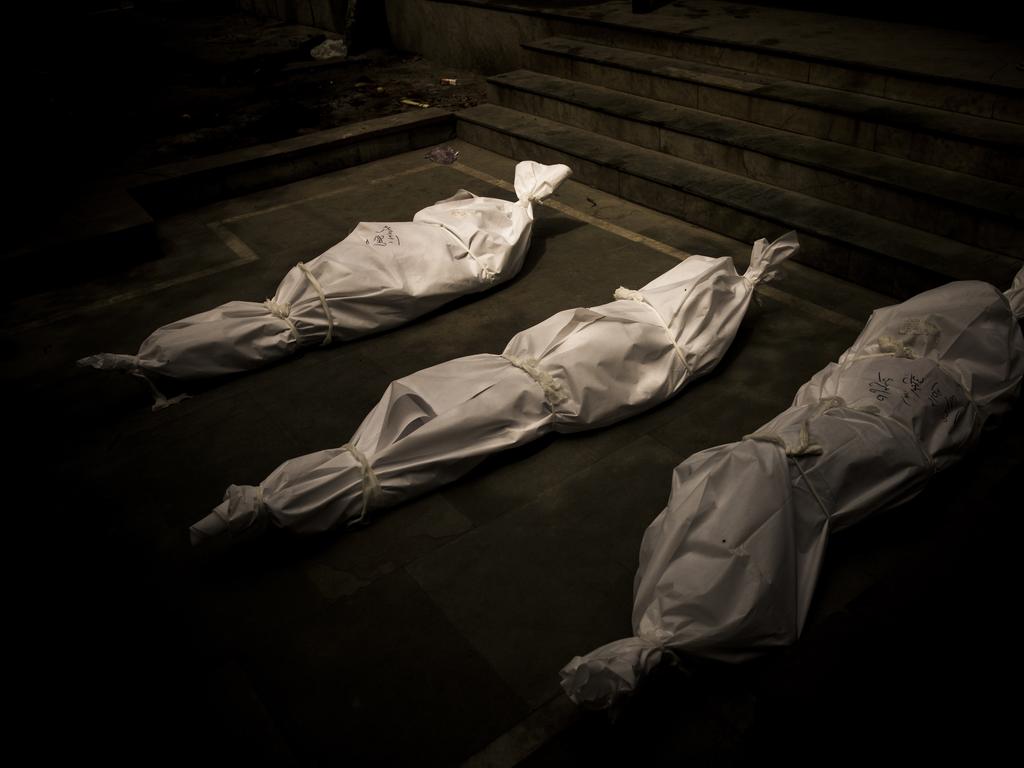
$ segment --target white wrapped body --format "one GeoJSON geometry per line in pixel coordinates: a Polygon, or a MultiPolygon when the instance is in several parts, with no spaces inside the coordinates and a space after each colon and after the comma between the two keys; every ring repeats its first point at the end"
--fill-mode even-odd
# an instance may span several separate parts
{"type": "Polygon", "coordinates": [[[455,479],[493,452],[521,445],[551,431],[574,431],[610,424],[672,397],[693,377],[708,372],[722,358],[745,315],[756,283],[774,276],[773,268],[798,248],[796,237],[792,232],[769,246],[763,239],[754,245],[750,269],[738,276],[730,258],[690,257],[638,291],[618,289],[619,299],[602,306],[566,310],[513,337],[501,355],[482,354],[456,359],[418,372],[392,383],[346,445],[286,461],[257,487],[230,486],[221,505],[191,528],[194,543],[223,534],[238,534],[267,523],[301,532],[316,532],[362,520],[368,509],[390,505],[455,479]]]}
{"type": "Polygon", "coordinates": [[[264,302],[233,301],[216,308],[164,326],[149,335],[135,355],[103,353],[79,360],[80,365],[162,375],[185,380],[235,373],[253,369],[295,353],[300,348],[354,338],[402,324],[456,298],[500,284],[518,273],[529,246],[534,215],[532,204],[550,195],[571,172],[565,165],[546,166],[528,160],[517,164],[515,178],[516,201],[479,197],[465,190],[416,213],[412,222],[361,222],[346,238],[310,262],[298,264],[287,273],[272,298],[264,302]]]}
{"type": "Polygon", "coordinates": [[[572,660],[562,671],[562,686],[575,702],[601,708],[632,691],[669,648],[704,658],[738,662],[771,647],[794,643],[803,627],[830,534],[871,514],[904,502],[919,493],[933,473],[954,463],[974,445],[988,419],[1007,411],[1019,391],[1024,370],[1024,341],[1013,309],[1014,289],[1004,295],[986,282],[956,282],[919,295],[903,303],[875,311],[853,346],[800,388],[790,408],[742,441],[698,452],[674,469],[670,502],[645,532],[634,587],[633,636],[572,660]]]}

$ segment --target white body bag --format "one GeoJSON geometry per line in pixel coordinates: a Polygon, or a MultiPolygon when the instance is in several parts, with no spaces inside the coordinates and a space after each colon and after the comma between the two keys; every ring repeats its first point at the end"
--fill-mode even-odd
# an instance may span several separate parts
{"type": "Polygon", "coordinates": [[[633,637],[613,642],[570,662],[562,671],[562,686],[574,702],[603,707],[628,694],[671,648],[695,656],[728,661],[741,661],[769,648],[794,643],[802,630],[830,535],[874,513],[898,505],[919,493],[932,475],[954,463],[976,443],[987,420],[1008,410],[1018,393],[1024,371],[1024,343],[1017,318],[1024,314],[1024,269],[1006,294],[985,282],[954,282],[875,312],[851,348],[801,386],[790,408],[740,442],[714,447],[691,456],[674,470],[670,502],[645,532],[634,586],[633,637]]]}
{"type": "Polygon", "coordinates": [[[480,354],[448,361],[393,382],[347,444],[286,461],[258,486],[229,486],[222,504],[191,528],[193,543],[224,534],[237,535],[267,523],[301,532],[315,532],[360,521],[370,509],[392,505],[460,477],[489,454],[526,443],[551,431],[568,432],[608,425],[673,397],[690,379],[710,371],[726,352],[749,306],[756,283],[772,278],[774,267],[798,249],[795,233],[788,233],[769,246],[764,239],[755,243],[747,272],[738,276],[731,259],[691,256],[638,291],[619,288],[615,301],[601,306],[566,310],[515,336],[500,355],[480,354]]]}
{"type": "MultiPolygon", "coordinates": [[[[296,353],[301,348],[350,339],[403,324],[458,297],[490,288],[517,275],[528,249],[534,216],[532,204],[549,196],[572,171],[565,165],[545,166],[528,160],[516,165],[515,186],[517,202],[475,196],[465,190],[416,213],[412,222],[362,222],[342,241],[308,263],[299,263],[288,272],[271,299],[261,302],[234,301],[159,328],[144,341],[136,355],[103,353],[78,360],[81,366],[122,370],[144,377],[149,373],[185,380],[247,371],[296,353]]],[[[158,408],[169,404],[154,388],[158,408]]]]}

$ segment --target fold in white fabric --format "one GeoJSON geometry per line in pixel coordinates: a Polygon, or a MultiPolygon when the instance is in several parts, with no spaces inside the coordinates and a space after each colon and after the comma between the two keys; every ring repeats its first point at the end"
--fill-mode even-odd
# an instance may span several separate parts
{"type": "Polygon", "coordinates": [[[460,477],[489,454],[526,443],[550,431],[569,432],[611,424],[672,397],[692,378],[709,372],[726,352],[747,310],[756,283],[772,278],[776,266],[798,249],[796,233],[788,233],[770,245],[762,239],[754,245],[749,270],[738,276],[730,258],[690,257],[628,297],[595,307],[565,310],[512,338],[501,355],[481,354],[452,360],[393,382],[346,446],[317,452],[285,462],[260,484],[262,495],[231,485],[223,503],[191,529],[193,542],[263,526],[264,521],[300,532],[322,531],[363,519],[367,509],[391,505],[460,477]],[[367,495],[367,473],[375,478],[373,495],[367,495]]]}
{"type": "Polygon", "coordinates": [[[634,587],[633,636],[573,659],[562,671],[562,687],[575,702],[601,708],[633,690],[670,648],[695,656],[728,661],[743,660],[769,648],[793,643],[800,634],[817,580],[829,535],[871,514],[898,505],[919,493],[933,473],[952,465],[974,445],[988,420],[1007,411],[1019,392],[1024,371],[1024,342],[1019,325],[1024,269],[1005,294],[984,282],[955,282],[875,312],[851,348],[801,386],[790,408],[742,441],[705,450],[690,457],[674,470],[670,502],[645,532],[634,587]]]}
{"type": "Polygon", "coordinates": [[[571,173],[567,165],[543,165],[526,160],[517,165],[515,175],[516,202],[480,197],[464,190],[415,214],[412,222],[362,222],[345,239],[308,263],[299,263],[287,273],[272,298],[262,302],[233,301],[216,308],[164,326],[149,335],[135,355],[103,353],[78,360],[80,366],[158,374],[184,380],[248,371],[294,353],[300,348],[354,338],[402,324],[463,295],[478,292],[508,280],[518,273],[529,246],[534,216],[532,204],[552,194],[571,173]]]}

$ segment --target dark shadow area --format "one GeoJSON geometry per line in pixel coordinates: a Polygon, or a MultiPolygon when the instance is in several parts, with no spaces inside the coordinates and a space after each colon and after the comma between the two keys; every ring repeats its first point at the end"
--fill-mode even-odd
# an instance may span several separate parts
{"type": "MultiPolygon", "coordinates": [[[[894,22],[996,33],[1003,37],[1015,24],[1018,15],[1009,4],[988,0],[970,4],[969,8],[961,5],[923,2],[919,0],[903,0],[895,2],[880,0],[828,0],[824,3],[813,0],[750,0],[749,4],[811,12],[850,16],[894,22]]],[[[682,8],[701,5],[683,0],[675,0],[671,5],[682,8]]],[[[740,18],[744,12],[743,6],[738,4],[734,11],[740,18]]]]}
{"type": "Polygon", "coordinates": [[[17,150],[7,168],[9,186],[19,191],[8,201],[11,222],[4,250],[30,244],[56,227],[79,227],[77,208],[83,198],[97,198],[112,192],[113,178],[161,165],[216,154],[420,108],[417,103],[451,109],[472,106],[484,99],[484,80],[474,73],[440,65],[386,46],[386,36],[357,32],[374,47],[355,47],[345,59],[313,59],[311,49],[338,33],[238,12],[232,2],[137,2],[126,8],[100,12],[85,3],[16,11],[11,29],[19,30],[3,54],[4,83],[13,118],[4,123],[4,140],[17,150]],[[454,78],[456,85],[442,84],[441,77],[454,78]]]}

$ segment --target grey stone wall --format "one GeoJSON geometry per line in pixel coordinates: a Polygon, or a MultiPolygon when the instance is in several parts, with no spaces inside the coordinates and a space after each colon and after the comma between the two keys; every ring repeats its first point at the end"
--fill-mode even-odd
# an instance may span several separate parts
{"type": "Polygon", "coordinates": [[[348,0],[236,0],[237,7],[251,13],[324,29],[344,34],[347,12],[348,0]]]}
{"type": "Polygon", "coordinates": [[[461,68],[473,69],[489,75],[525,67],[525,56],[520,44],[552,35],[554,27],[545,19],[537,16],[456,4],[428,2],[421,0],[386,0],[387,21],[393,43],[398,48],[418,53],[429,59],[461,68]]]}

